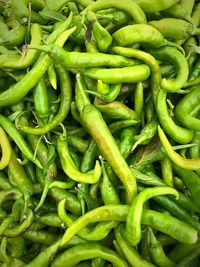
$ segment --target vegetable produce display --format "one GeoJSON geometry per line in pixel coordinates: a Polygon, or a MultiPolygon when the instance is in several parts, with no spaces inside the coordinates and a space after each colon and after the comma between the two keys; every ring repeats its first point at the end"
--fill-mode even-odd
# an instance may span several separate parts
{"type": "Polygon", "coordinates": [[[200,0],[4,0],[0,0],[0,266],[5,267],[73,267],[154,267],[200,267],[200,58],[200,0]]]}

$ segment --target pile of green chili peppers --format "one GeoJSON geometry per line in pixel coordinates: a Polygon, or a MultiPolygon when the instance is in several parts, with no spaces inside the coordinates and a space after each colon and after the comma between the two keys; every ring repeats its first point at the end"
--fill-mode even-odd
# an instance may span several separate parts
{"type": "Polygon", "coordinates": [[[200,267],[200,259],[200,75],[200,1],[196,0],[64,0],[0,0],[0,266],[5,267],[73,267],[154,267],[200,267]]]}

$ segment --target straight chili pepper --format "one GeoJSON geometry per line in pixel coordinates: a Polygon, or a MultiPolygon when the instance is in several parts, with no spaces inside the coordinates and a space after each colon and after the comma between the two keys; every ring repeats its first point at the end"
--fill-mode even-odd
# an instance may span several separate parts
{"type": "Polygon", "coordinates": [[[132,199],[135,195],[137,190],[135,177],[131,173],[130,169],[120,153],[119,149],[104,120],[101,114],[95,106],[91,104],[82,88],[81,81],[80,77],[77,77],[76,94],[76,100],[77,106],[79,110],[81,118],[84,123],[84,125],[95,141],[98,147],[102,154],[108,162],[113,169],[117,175],[121,180],[125,187],[127,196],[127,201],[130,203],[132,199]],[[97,131],[95,130],[101,127],[101,131],[97,131]]]}

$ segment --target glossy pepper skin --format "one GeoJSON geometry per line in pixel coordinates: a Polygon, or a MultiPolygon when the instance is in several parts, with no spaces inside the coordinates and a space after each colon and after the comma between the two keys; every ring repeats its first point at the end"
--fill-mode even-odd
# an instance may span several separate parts
{"type": "Polygon", "coordinates": [[[79,110],[81,118],[87,130],[91,135],[95,141],[99,149],[104,157],[115,171],[118,177],[120,178],[126,189],[127,196],[127,200],[129,204],[136,193],[136,182],[135,178],[132,174],[127,164],[121,155],[117,145],[104,120],[101,114],[95,106],[91,104],[84,92],[81,83],[80,77],[77,77],[76,96],[76,100],[77,106],[79,110]],[[95,129],[101,128],[100,132],[95,129]]]}

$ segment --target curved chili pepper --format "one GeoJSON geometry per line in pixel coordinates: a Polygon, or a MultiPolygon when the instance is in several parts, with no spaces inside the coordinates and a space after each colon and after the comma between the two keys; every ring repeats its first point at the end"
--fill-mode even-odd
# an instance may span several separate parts
{"type": "Polygon", "coordinates": [[[89,10],[96,11],[104,9],[112,8],[114,7],[118,9],[122,10],[128,13],[132,18],[135,23],[146,23],[146,17],[144,13],[140,7],[136,2],[128,0],[126,0],[122,2],[117,2],[113,0],[106,0],[108,1],[103,0],[99,0],[97,1],[92,3],[85,8],[83,12],[85,13],[89,10]]]}
{"type": "Polygon", "coordinates": [[[126,221],[126,225],[125,236],[129,243],[133,246],[137,245],[140,241],[141,237],[141,224],[140,226],[142,214],[144,202],[149,199],[155,196],[159,195],[172,194],[178,197],[178,193],[175,189],[168,187],[156,187],[154,188],[149,188],[138,194],[134,199],[131,204],[127,217],[126,221]]]}
{"type": "Polygon", "coordinates": [[[189,129],[184,128],[176,124],[175,122],[170,116],[168,112],[166,99],[167,95],[167,92],[161,89],[158,94],[157,100],[157,104],[156,109],[157,109],[157,113],[160,123],[165,131],[171,138],[180,143],[183,144],[187,143],[191,141],[193,137],[193,132],[189,129]]]}
{"type": "Polygon", "coordinates": [[[137,24],[133,25],[128,25],[123,27],[118,30],[112,35],[117,45],[122,46],[128,46],[132,45],[136,43],[141,43],[148,44],[149,47],[154,48],[159,48],[166,45],[173,46],[174,46],[181,49],[179,46],[174,43],[170,42],[164,38],[164,37],[160,31],[156,29],[157,28],[147,24],[137,24]]]}
{"type": "MultiPolygon", "coordinates": [[[[118,222],[114,221],[110,220],[112,221],[100,222],[96,225],[93,227],[84,227],[79,233],[78,231],[78,235],[86,240],[91,241],[95,241],[102,240],[107,237],[110,231],[118,225],[118,222]]],[[[64,199],[60,201],[58,205],[58,214],[60,218],[65,224],[68,228],[69,227],[74,223],[75,219],[73,219],[66,213],[65,208],[65,201],[64,199]]]]}
{"type": "Polygon", "coordinates": [[[15,237],[19,236],[25,232],[26,232],[26,231],[31,225],[34,219],[34,215],[31,209],[29,207],[27,210],[27,214],[26,218],[22,221],[22,223],[18,225],[11,228],[5,229],[2,234],[2,236],[11,237],[15,237]]]}
{"type": "MultiPolygon", "coordinates": [[[[142,215],[142,224],[147,225],[169,235],[179,241],[185,243],[192,244],[196,242],[198,238],[197,232],[194,228],[187,224],[169,215],[160,213],[152,210],[144,209],[142,215]]],[[[61,246],[68,242],[75,234],[90,223],[94,223],[95,222],[112,220],[122,222],[126,221],[127,216],[130,208],[130,206],[126,205],[105,205],[88,212],[80,217],[67,229],[62,238],[61,242],[61,246]]]]}
{"type": "Polygon", "coordinates": [[[200,131],[200,119],[196,118],[190,114],[196,107],[196,106],[199,107],[200,99],[200,87],[198,86],[199,87],[195,88],[181,99],[178,103],[175,108],[175,115],[177,120],[182,124],[189,129],[192,129],[196,131],[200,131]]]}
{"type": "Polygon", "coordinates": [[[185,169],[192,170],[199,170],[200,168],[200,158],[189,159],[181,157],[178,153],[174,151],[172,147],[160,126],[158,126],[158,134],[161,142],[168,156],[172,161],[173,162],[179,166],[185,169]]]}
{"type": "Polygon", "coordinates": [[[62,137],[59,137],[57,141],[57,148],[61,162],[63,169],[68,176],[72,179],[79,182],[90,183],[92,184],[97,182],[99,179],[101,175],[101,170],[100,165],[98,161],[96,161],[96,164],[93,173],[89,174],[90,173],[82,173],[79,171],[71,158],[69,153],[67,141],[62,139],[62,137]]]}
{"type": "MultiPolygon", "coordinates": [[[[39,54],[39,51],[30,49],[28,49],[28,50],[24,57],[21,56],[16,54],[17,55],[9,55],[9,57],[5,54],[0,55],[0,65],[3,69],[4,68],[23,69],[28,67],[33,64],[36,60],[39,54]]],[[[30,45],[38,45],[41,43],[42,35],[42,30],[39,24],[33,24],[31,27],[31,40],[30,45]]]]}
{"type": "Polygon", "coordinates": [[[117,267],[128,267],[128,265],[125,260],[114,251],[113,250],[101,245],[97,244],[93,244],[87,243],[89,244],[85,244],[77,245],[69,249],[62,253],[54,259],[51,265],[53,267],[59,267],[63,266],[64,263],[66,267],[71,267],[75,265],[81,261],[98,257],[100,257],[106,260],[111,262],[117,267]]]}
{"type": "Polygon", "coordinates": [[[10,21],[9,23],[12,28],[8,33],[0,37],[0,45],[3,45],[7,47],[13,48],[13,47],[21,45],[24,41],[25,34],[26,30],[25,26],[21,25],[17,20],[12,20],[14,21],[10,21]]]}
{"type": "Polygon", "coordinates": [[[160,69],[159,65],[155,58],[150,54],[143,51],[137,49],[120,47],[117,46],[112,49],[115,53],[128,57],[132,57],[142,61],[150,67],[151,71],[151,89],[153,101],[154,105],[156,105],[157,95],[159,91],[160,87],[160,83],[162,78],[161,76],[160,69]]]}
{"type": "Polygon", "coordinates": [[[189,72],[188,64],[186,59],[184,55],[174,47],[165,46],[156,50],[152,50],[151,53],[156,59],[161,60],[165,60],[169,62],[176,67],[176,77],[174,78],[163,78],[161,82],[161,88],[169,92],[177,92],[184,85],[188,78],[189,72]]]}
{"type": "Polygon", "coordinates": [[[32,127],[27,126],[21,127],[21,130],[27,133],[40,135],[44,134],[53,129],[61,123],[66,117],[70,109],[70,106],[72,97],[72,93],[71,82],[69,77],[69,73],[67,72],[63,66],[57,66],[61,90],[61,101],[59,110],[55,117],[48,123],[46,125],[34,128],[32,127]]]}

